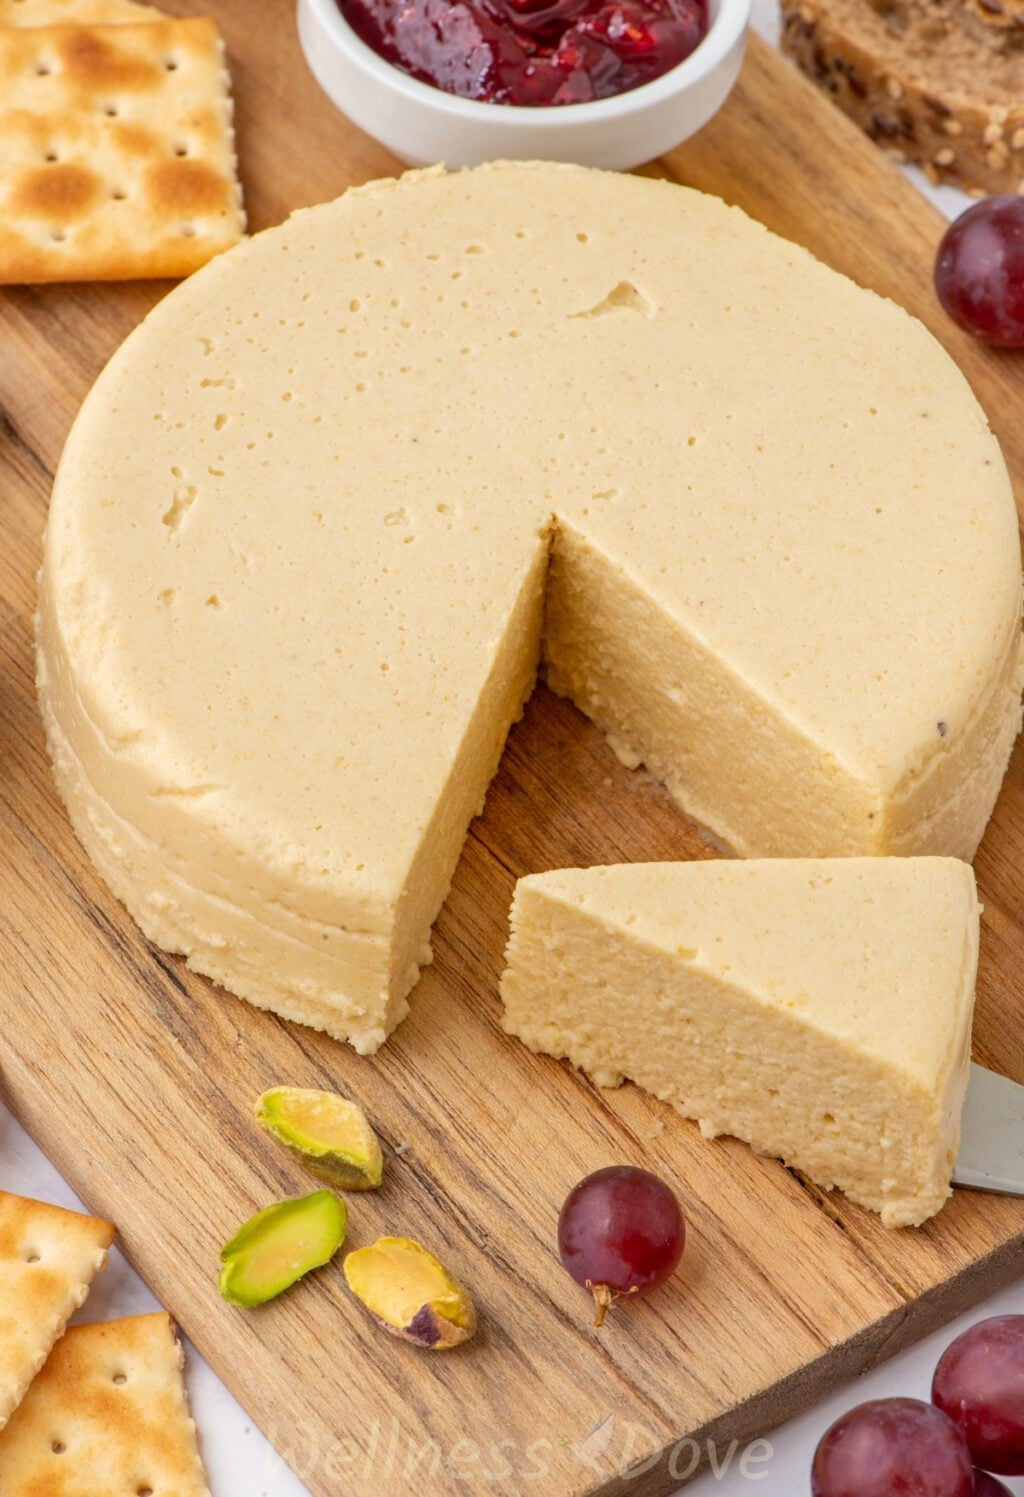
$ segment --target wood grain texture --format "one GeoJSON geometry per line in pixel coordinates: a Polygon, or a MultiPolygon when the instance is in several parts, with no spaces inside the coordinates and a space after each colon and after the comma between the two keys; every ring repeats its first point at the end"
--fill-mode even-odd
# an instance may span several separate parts
{"type": "MultiPolygon", "coordinates": [[[[87,865],[54,792],[33,697],[31,622],[40,539],[53,468],[78,403],[107,357],[163,290],[160,286],[16,288],[0,296],[0,1082],[12,1107],[94,1210],[117,1221],[128,1255],[314,1494],[437,1492],[664,1494],[693,1472],[696,1453],[755,1436],[1020,1272],[1024,1202],[962,1194],[924,1230],[898,1233],[728,1139],[713,1143],[633,1087],[608,1094],[500,1034],[496,986],[514,877],[555,865],[710,855],[706,845],[650,778],[623,770],[593,728],[567,704],[539,689],[513,735],[483,815],[473,826],[410,1018],[373,1060],[228,997],[148,945],[87,865]],[[229,1309],[215,1293],[217,1247],[247,1213],[309,1180],[255,1131],[249,1115],[257,1093],[278,1082],[338,1087],[364,1104],[389,1146],[385,1188],[352,1201],[351,1246],[397,1230],[432,1246],[476,1293],[484,1326],[476,1341],[452,1355],[428,1357],[377,1332],[332,1268],[258,1313],[229,1309]],[[676,1182],[691,1219],[691,1244],[680,1283],[593,1333],[585,1299],[565,1278],[553,1249],[554,1218],[566,1190],[585,1171],[618,1158],[645,1163],[676,1182]]],[[[943,321],[929,291],[938,216],[791,68],[755,40],[735,98],[700,138],[650,169],[719,193],[924,317],[959,358],[993,420],[1024,493],[1024,364],[974,348],[943,321]]],[[[237,85],[241,158],[253,228],[396,166],[334,112],[308,79],[298,51],[289,0],[265,0],[257,25],[246,0],[217,0],[237,85]]],[[[977,864],[986,908],[976,1056],[1024,1080],[1023,762],[1018,754],[977,864]]]]}

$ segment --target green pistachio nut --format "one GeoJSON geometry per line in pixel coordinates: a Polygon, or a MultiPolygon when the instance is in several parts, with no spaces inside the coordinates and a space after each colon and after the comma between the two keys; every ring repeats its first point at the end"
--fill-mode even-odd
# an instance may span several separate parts
{"type": "Polygon", "coordinates": [[[348,1214],[344,1202],[328,1190],[321,1190],[300,1198],[285,1200],[268,1207],[251,1217],[221,1249],[220,1295],[230,1303],[245,1307],[258,1306],[284,1292],[305,1274],[328,1263],[344,1241],[348,1214]]]}
{"type": "Polygon", "coordinates": [[[369,1190],[381,1185],[383,1161],[379,1142],[365,1114],[357,1104],[334,1093],[290,1087],[278,1087],[264,1093],[256,1103],[255,1113],[259,1124],[293,1153],[310,1172],[339,1188],[347,1190],[369,1190]]]}

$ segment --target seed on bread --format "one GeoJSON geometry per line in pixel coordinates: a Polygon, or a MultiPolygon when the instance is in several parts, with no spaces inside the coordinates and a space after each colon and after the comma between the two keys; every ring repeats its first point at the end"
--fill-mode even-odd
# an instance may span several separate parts
{"type": "Polygon", "coordinates": [[[1024,0],[971,0],[974,10],[982,21],[991,27],[1007,29],[1024,28],[1024,0]]]}

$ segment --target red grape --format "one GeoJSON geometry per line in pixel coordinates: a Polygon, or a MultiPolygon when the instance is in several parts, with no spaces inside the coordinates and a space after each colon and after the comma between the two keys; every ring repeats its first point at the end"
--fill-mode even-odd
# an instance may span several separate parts
{"type": "Polygon", "coordinates": [[[936,1369],[932,1391],[933,1402],[960,1425],[975,1462],[984,1469],[1007,1475],[1024,1475],[1024,1315],[1005,1315],[981,1321],[965,1332],[948,1347],[936,1369]]]}
{"type": "Polygon", "coordinates": [[[563,1204],[558,1223],[558,1245],[563,1265],[575,1281],[593,1292],[597,1308],[595,1324],[601,1326],[606,1309],[620,1295],[645,1294],[663,1282],[678,1265],[685,1243],[685,1219],[672,1190],[658,1177],[640,1168],[622,1165],[604,1168],[586,1177],[575,1186],[563,1204]]]}
{"type": "Polygon", "coordinates": [[[949,227],[940,245],[935,267],[935,282],[940,301],[952,319],[976,337],[1003,348],[1024,348],[1024,197],[992,197],[971,207],[949,227]]]}
{"type": "Polygon", "coordinates": [[[863,1403],[833,1423],[818,1446],[812,1467],[811,1486],[813,1497],[963,1497],[973,1497],[973,1470],[965,1441],[955,1424],[941,1411],[923,1401],[907,1398],[892,1398],[863,1403]]]}
{"type": "Polygon", "coordinates": [[[982,1471],[976,1469],[974,1473],[974,1480],[973,1497],[1013,1497],[1008,1488],[994,1477],[982,1471]]]}

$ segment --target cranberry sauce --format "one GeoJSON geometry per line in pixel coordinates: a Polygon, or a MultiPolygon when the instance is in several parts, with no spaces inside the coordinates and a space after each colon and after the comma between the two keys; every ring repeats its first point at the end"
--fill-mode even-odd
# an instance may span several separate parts
{"type": "Polygon", "coordinates": [[[707,0],[338,0],[339,7],[352,28],[377,54],[415,78],[462,98],[513,105],[558,105],[603,99],[631,90],[660,76],[690,55],[707,32],[707,0]]]}

